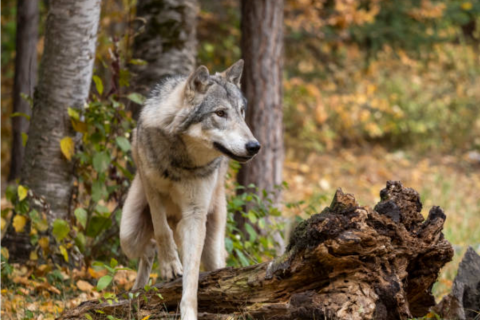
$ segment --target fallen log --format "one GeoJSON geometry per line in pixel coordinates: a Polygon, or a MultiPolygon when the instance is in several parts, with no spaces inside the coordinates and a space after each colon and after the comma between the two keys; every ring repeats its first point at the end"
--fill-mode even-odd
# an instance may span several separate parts
{"type": "MultiPolygon", "coordinates": [[[[382,319],[403,319],[424,316],[435,303],[431,290],[440,270],[453,257],[453,249],[443,235],[442,230],[446,216],[440,207],[433,207],[425,221],[421,213],[422,205],[418,194],[415,190],[403,187],[401,182],[389,182],[380,194],[382,198],[373,211],[370,207],[360,207],[352,195],[337,191],[331,205],[302,223],[294,230],[285,254],[272,261],[242,268],[227,268],[200,274],[198,295],[199,319],[382,319]]],[[[87,312],[94,319],[104,319],[109,315],[122,319],[143,319],[146,315],[153,319],[178,319],[178,306],[181,296],[181,278],[172,282],[161,283],[148,291],[140,290],[130,293],[130,298],[120,294],[117,302],[86,301],[76,308],[65,312],[59,319],[84,319],[87,312]]]]}

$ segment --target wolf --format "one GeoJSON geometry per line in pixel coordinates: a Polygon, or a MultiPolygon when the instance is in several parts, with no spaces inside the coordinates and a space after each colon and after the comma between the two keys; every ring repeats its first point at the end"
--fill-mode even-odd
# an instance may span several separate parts
{"type": "Polygon", "coordinates": [[[245,122],[247,102],[240,89],[240,84],[244,62],[240,59],[224,72],[211,75],[205,66],[201,66],[188,76],[169,77],[156,86],[144,105],[132,137],[132,154],[137,170],[124,204],[120,227],[120,241],[123,252],[131,259],[139,258],[138,273],[133,289],[144,287],[148,281],[156,251],[158,252],[159,266],[163,280],[171,280],[183,275],[182,283],[183,287],[180,309],[182,320],[197,319],[197,296],[200,262],[207,271],[225,267],[226,253],[225,247],[226,205],[224,181],[230,159],[246,163],[259,152],[261,146],[245,122]]]}

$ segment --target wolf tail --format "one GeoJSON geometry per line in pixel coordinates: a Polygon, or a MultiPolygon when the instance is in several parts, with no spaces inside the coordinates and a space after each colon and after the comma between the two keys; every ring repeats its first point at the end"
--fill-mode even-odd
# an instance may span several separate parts
{"type": "Polygon", "coordinates": [[[139,174],[136,174],[129,191],[123,208],[120,226],[120,240],[122,249],[127,256],[131,259],[138,258],[142,256],[147,246],[151,244],[153,236],[153,226],[150,211],[146,197],[139,174]]]}

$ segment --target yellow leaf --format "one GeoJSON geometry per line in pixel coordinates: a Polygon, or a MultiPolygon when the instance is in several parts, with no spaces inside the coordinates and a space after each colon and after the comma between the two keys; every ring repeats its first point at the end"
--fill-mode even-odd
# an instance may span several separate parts
{"type": "Polygon", "coordinates": [[[61,150],[64,156],[70,161],[74,153],[74,142],[72,138],[70,137],[64,137],[60,142],[60,144],[61,150]]]}
{"type": "Polygon", "coordinates": [[[6,226],[6,220],[3,218],[1,218],[1,228],[2,234],[6,226]]]}
{"type": "Polygon", "coordinates": [[[98,279],[107,274],[108,272],[109,271],[105,269],[98,271],[94,270],[93,268],[89,267],[88,270],[88,272],[92,278],[98,279]]]}
{"type": "Polygon", "coordinates": [[[17,191],[19,198],[20,201],[24,200],[26,198],[28,191],[29,190],[25,187],[21,185],[19,185],[17,189],[17,191]]]}
{"type": "Polygon", "coordinates": [[[4,257],[4,258],[8,260],[9,258],[9,252],[7,248],[3,247],[1,249],[1,253],[4,257]]]}
{"type": "Polygon", "coordinates": [[[141,319],[143,320],[147,320],[151,317],[150,316],[151,315],[146,316],[143,318],[141,319]]]}
{"type": "Polygon", "coordinates": [[[40,238],[38,242],[40,247],[44,250],[47,250],[49,246],[49,241],[48,237],[43,237],[41,238],[40,238]]]}
{"type": "Polygon", "coordinates": [[[473,6],[471,2],[466,2],[462,3],[461,7],[462,9],[467,11],[472,9],[473,6]]]}
{"type": "Polygon", "coordinates": [[[78,288],[82,291],[87,292],[91,292],[93,290],[94,286],[89,283],[88,282],[83,280],[78,280],[76,284],[78,288]]]}
{"type": "Polygon", "coordinates": [[[71,118],[71,122],[73,127],[75,131],[83,133],[87,133],[87,124],[84,122],[72,119],[71,118]]]}
{"type": "Polygon", "coordinates": [[[18,233],[23,231],[27,221],[26,216],[16,215],[13,220],[13,226],[16,232],[18,233]]]}
{"type": "Polygon", "coordinates": [[[61,253],[63,256],[65,261],[68,262],[69,260],[68,253],[65,247],[64,246],[60,246],[59,248],[61,253]]]}
{"type": "Polygon", "coordinates": [[[38,255],[36,251],[31,251],[30,253],[30,257],[29,259],[33,261],[39,260],[38,259],[38,255]]]}

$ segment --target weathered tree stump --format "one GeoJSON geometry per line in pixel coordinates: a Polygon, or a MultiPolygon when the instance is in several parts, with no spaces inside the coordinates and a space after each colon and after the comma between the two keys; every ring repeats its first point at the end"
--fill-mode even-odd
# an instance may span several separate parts
{"type": "MultiPolygon", "coordinates": [[[[440,270],[453,257],[453,249],[441,232],[446,216],[439,207],[433,207],[425,221],[420,212],[422,208],[419,195],[415,190],[403,187],[400,182],[388,182],[386,188],[381,191],[381,201],[373,210],[368,207],[360,207],[352,195],[337,191],[331,205],[302,223],[295,229],[285,254],[271,262],[240,268],[227,268],[201,274],[198,293],[199,319],[362,319],[404,319],[425,315],[435,303],[431,290],[440,270]]],[[[85,319],[84,313],[89,313],[95,319],[102,319],[109,315],[124,319],[136,319],[151,315],[150,319],[163,319],[174,318],[177,307],[181,297],[181,279],[172,282],[159,284],[147,292],[140,290],[138,298],[129,300],[121,297],[112,304],[89,301],[72,310],[65,312],[60,319],[85,319]],[[104,314],[94,311],[101,310],[104,314]]]]}

